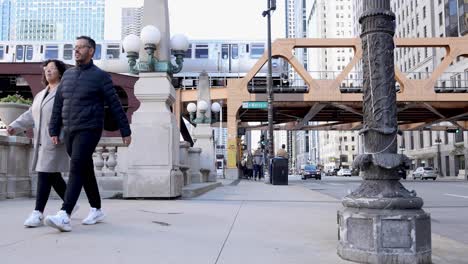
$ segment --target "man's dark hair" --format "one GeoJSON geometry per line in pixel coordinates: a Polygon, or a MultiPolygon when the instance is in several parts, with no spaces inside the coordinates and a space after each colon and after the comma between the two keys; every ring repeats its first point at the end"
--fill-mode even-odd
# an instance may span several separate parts
{"type": "MultiPolygon", "coordinates": [[[[59,73],[59,79],[61,79],[63,75],[67,68],[66,64],[60,60],[50,59],[48,60],[47,60],[42,63],[42,67],[46,67],[49,63],[53,62],[55,65],[59,73]]],[[[42,77],[41,81],[43,85],[47,86],[49,84],[45,76],[45,72],[43,69],[42,77]]]]}
{"type": "Polygon", "coordinates": [[[282,144],[282,148],[285,149],[286,148],[285,144],[282,144]]]}
{"type": "Polygon", "coordinates": [[[94,52],[93,53],[93,57],[96,50],[96,44],[95,39],[94,41],[91,37],[87,36],[80,36],[76,38],[76,40],[83,39],[87,40],[88,43],[91,48],[93,48],[94,52]]]}

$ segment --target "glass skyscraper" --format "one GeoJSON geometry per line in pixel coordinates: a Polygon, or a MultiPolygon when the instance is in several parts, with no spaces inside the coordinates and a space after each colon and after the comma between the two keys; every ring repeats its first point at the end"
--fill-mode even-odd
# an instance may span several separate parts
{"type": "Polygon", "coordinates": [[[74,40],[77,36],[86,35],[98,40],[104,40],[104,22],[105,0],[12,0],[10,26],[10,40],[33,41],[37,41],[52,40],[56,41],[67,40],[74,40]]]}
{"type": "Polygon", "coordinates": [[[0,3],[0,12],[1,16],[0,21],[0,40],[9,40],[10,26],[10,20],[11,14],[10,16],[11,5],[11,1],[9,0],[1,0],[0,3]]]}

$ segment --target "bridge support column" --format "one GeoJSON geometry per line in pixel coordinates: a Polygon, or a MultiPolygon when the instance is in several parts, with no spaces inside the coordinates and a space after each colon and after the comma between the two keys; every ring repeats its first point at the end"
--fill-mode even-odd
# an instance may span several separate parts
{"type": "Polygon", "coordinates": [[[238,165],[240,162],[239,158],[239,154],[240,148],[239,149],[238,126],[237,113],[239,109],[242,104],[242,101],[237,101],[235,96],[229,96],[227,102],[227,154],[227,158],[226,179],[239,179],[239,172],[238,165]]]}
{"type": "Polygon", "coordinates": [[[423,200],[415,195],[415,191],[408,191],[399,181],[398,169],[402,166],[409,166],[409,159],[402,154],[397,154],[397,113],[394,68],[394,46],[393,37],[395,30],[395,15],[390,9],[390,0],[364,0],[364,9],[359,21],[362,25],[363,69],[364,75],[363,98],[364,125],[361,133],[364,137],[364,154],[360,154],[354,161],[353,166],[360,169],[364,180],[360,187],[343,199],[344,208],[338,212],[338,232],[339,242],[337,250],[341,258],[361,263],[383,264],[388,263],[408,264],[413,263],[431,263],[431,224],[430,215],[422,210],[423,200]]]}

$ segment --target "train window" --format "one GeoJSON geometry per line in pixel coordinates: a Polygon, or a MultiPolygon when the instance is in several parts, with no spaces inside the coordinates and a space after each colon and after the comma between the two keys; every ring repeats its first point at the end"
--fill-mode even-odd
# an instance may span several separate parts
{"type": "Polygon", "coordinates": [[[188,59],[192,58],[192,44],[189,44],[189,47],[185,53],[185,58],[189,58],[188,59]]]}
{"type": "Polygon", "coordinates": [[[0,45],[0,60],[3,60],[4,56],[4,46],[2,45],[0,45]]]}
{"type": "Polygon", "coordinates": [[[66,60],[72,60],[73,58],[73,52],[74,48],[72,44],[65,44],[63,50],[64,48],[63,55],[63,59],[66,60]]]}
{"type": "Polygon", "coordinates": [[[238,59],[239,55],[238,56],[239,52],[238,44],[232,44],[231,51],[231,58],[234,59],[238,59]]]}
{"type": "Polygon", "coordinates": [[[208,58],[208,44],[197,44],[195,47],[195,58],[208,58]]]}
{"type": "Polygon", "coordinates": [[[118,59],[120,55],[120,48],[119,44],[109,44],[108,46],[107,44],[106,57],[108,59],[118,59]]]}
{"type": "Polygon", "coordinates": [[[45,53],[44,58],[47,59],[58,59],[58,45],[46,45],[45,48],[45,53]]]}
{"type": "Polygon", "coordinates": [[[221,55],[222,53],[222,59],[228,59],[229,49],[229,45],[227,44],[222,44],[222,50],[221,55]]]}
{"type": "Polygon", "coordinates": [[[251,44],[251,48],[250,57],[253,58],[259,58],[263,55],[264,51],[264,44],[262,43],[259,43],[255,44],[251,44]]]}
{"type": "Polygon", "coordinates": [[[29,61],[33,59],[33,46],[31,45],[27,45],[26,48],[26,60],[30,60],[29,61]]]}
{"type": "Polygon", "coordinates": [[[101,44],[96,44],[96,48],[93,58],[95,60],[100,60],[101,58],[101,51],[102,47],[101,44]]]}
{"type": "Polygon", "coordinates": [[[20,45],[17,45],[16,48],[16,60],[19,61],[23,61],[24,55],[24,46],[20,45]]]}

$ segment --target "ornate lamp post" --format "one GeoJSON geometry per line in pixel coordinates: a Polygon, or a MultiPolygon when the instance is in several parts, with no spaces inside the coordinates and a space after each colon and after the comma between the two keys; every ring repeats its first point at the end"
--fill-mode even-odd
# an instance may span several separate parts
{"type": "Polygon", "coordinates": [[[431,263],[431,223],[430,216],[422,210],[423,200],[415,195],[415,191],[408,191],[399,181],[398,168],[405,165],[409,165],[409,159],[404,155],[397,153],[397,133],[398,135],[396,96],[394,69],[394,49],[395,15],[390,9],[390,0],[363,0],[364,9],[359,21],[362,26],[363,71],[364,75],[363,97],[364,127],[361,131],[364,138],[364,153],[360,155],[354,160],[353,167],[359,168],[364,181],[358,188],[342,200],[344,208],[338,212],[339,237],[338,254],[344,259],[364,263],[431,263]]]}
{"type": "MultiPolygon", "coordinates": [[[[208,109],[208,105],[204,100],[200,100],[197,104],[193,103],[189,103],[187,107],[187,111],[190,113],[190,121],[197,124],[211,124],[217,121],[217,118],[208,118],[206,114],[206,112],[208,109]],[[200,110],[201,116],[201,117],[196,118],[196,113],[197,109],[200,110]]],[[[211,111],[216,115],[218,115],[221,109],[221,107],[219,103],[215,102],[211,105],[211,111]]]]}
{"type": "Polygon", "coordinates": [[[183,60],[185,52],[189,48],[189,43],[186,37],[183,35],[178,34],[173,36],[170,42],[172,51],[176,59],[175,61],[176,65],[172,65],[171,61],[164,61],[158,60],[155,56],[155,52],[161,39],[161,34],[158,28],[149,24],[143,28],[141,32],[141,39],[137,36],[132,34],[127,36],[123,41],[123,46],[127,54],[129,66],[129,71],[134,74],[138,74],[141,72],[166,72],[171,75],[180,72],[183,66],[183,60]],[[147,60],[137,63],[137,59],[139,58],[139,54],[141,43],[144,43],[144,48],[148,56],[147,60]]]}
{"type": "MultiPolygon", "coordinates": [[[[145,197],[167,198],[180,196],[182,192],[183,176],[179,168],[179,141],[180,133],[175,116],[171,109],[171,105],[175,102],[175,90],[171,82],[171,75],[182,70],[184,53],[188,48],[188,39],[181,35],[175,35],[170,42],[168,27],[161,32],[155,26],[149,25],[142,29],[141,38],[134,35],[127,36],[123,41],[123,46],[127,54],[130,73],[139,75],[139,80],[135,83],[134,92],[140,103],[139,109],[133,113],[131,126],[133,135],[133,143],[128,150],[128,173],[124,181],[124,197],[130,198],[145,197]],[[138,61],[140,48],[143,43],[147,58],[138,61]],[[171,64],[169,53],[169,41],[175,58],[176,65],[171,64]]],[[[158,1],[160,9],[166,9],[167,1],[158,1]]],[[[165,21],[167,17],[167,9],[159,19],[165,21]]]]}

